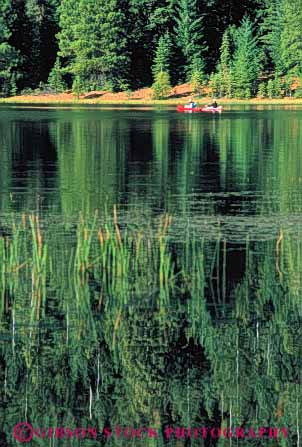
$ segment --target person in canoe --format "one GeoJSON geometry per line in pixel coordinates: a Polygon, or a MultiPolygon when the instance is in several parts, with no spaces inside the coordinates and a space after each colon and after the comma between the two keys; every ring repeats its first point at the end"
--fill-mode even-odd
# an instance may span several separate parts
{"type": "Polygon", "coordinates": [[[214,98],[213,97],[212,103],[206,106],[208,108],[218,108],[218,104],[216,99],[214,98]]]}
{"type": "Polygon", "coordinates": [[[190,96],[189,103],[185,105],[185,108],[192,108],[192,109],[197,107],[197,103],[193,101],[193,98],[191,97],[190,96]]]}

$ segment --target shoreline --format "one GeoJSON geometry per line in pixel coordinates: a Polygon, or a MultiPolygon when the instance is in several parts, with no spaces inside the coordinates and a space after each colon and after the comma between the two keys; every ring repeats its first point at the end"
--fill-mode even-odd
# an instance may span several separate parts
{"type": "MultiPolygon", "coordinates": [[[[98,106],[139,106],[143,107],[166,106],[174,106],[188,102],[189,97],[193,96],[196,102],[202,107],[212,101],[211,95],[199,98],[188,90],[183,88],[181,92],[175,90],[171,96],[161,100],[152,99],[150,89],[146,89],[134,92],[130,98],[124,93],[92,92],[81,95],[80,99],[77,99],[71,92],[54,94],[21,95],[5,98],[0,98],[0,105],[33,106],[48,105],[61,106],[87,106],[91,105],[98,106]]],[[[284,97],[286,98],[276,98],[272,99],[266,98],[239,99],[231,98],[218,98],[219,105],[226,106],[272,106],[276,105],[291,106],[297,106],[302,105],[302,98],[284,97]]]]}

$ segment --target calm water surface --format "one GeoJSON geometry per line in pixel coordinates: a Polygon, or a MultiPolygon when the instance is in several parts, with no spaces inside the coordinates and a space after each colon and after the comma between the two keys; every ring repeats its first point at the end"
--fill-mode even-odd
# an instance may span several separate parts
{"type": "MultiPolygon", "coordinates": [[[[134,427],[156,427],[159,438],[143,440],[146,446],[178,445],[223,446],[298,446],[302,427],[302,331],[301,327],[302,213],[302,111],[294,108],[230,108],[221,114],[179,114],[173,110],[103,109],[4,108],[0,107],[0,231],[3,242],[1,280],[0,353],[0,447],[17,445],[12,430],[19,421],[28,421],[35,427],[134,427]],[[98,225],[105,225],[106,215],[112,215],[116,205],[119,228],[124,239],[125,231],[152,232],[155,241],[158,228],[168,216],[167,251],[171,257],[171,277],[165,286],[152,277],[153,261],[148,243],[144,259],[126,281],[107,284],[108,280],[97,266],[101,261],[94,251],[85,278],[76,283],[72,273],[72,256],[76,256],[76,229],[81,215],[91,221],[98,209],[98,225]],[[24,268],[9,269],[9,253],[23,253],[18,244],[15,252],[9,248],[15,236],[13,221],[31,213],[39,216],[43,237],[48,240],[49,266],[41,285],[42,300],[36,311],[29,272],[15,280],[12,275],[24,268]],[[184,438],[177,441],[174,433],[168,441],[164,430],[169,427],[186,427],[288,427],[288,440],[281,435],[274,441],[267,439],[184,438]]],[[[72,438],[72,446],[121,445],[122,440],[100,436],[96,440],[72,438]]],[[[34,445],[70,446],[70,439],[33,439],[34,445]]],[[[141,445],[142,440],[136,438],[123,440],[124,445],[141,445]]],[[[135,246],[134,241],[128,248],[131,257],[135,246]]]]}

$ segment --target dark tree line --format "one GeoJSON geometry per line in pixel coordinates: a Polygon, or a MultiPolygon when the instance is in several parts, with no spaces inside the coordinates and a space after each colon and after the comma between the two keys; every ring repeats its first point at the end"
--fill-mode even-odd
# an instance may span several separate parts
{"type": "MultiPolygon", "coordinates": [[[[300,36],[302,24],[302,4],[300,0],[244,0],[240,2],[211,0],[0,0],[0,92],[2,96],[9,95],[47,83],[57,91],[72,87],[75,92],[90,91],[94,89],[129,90],[153,84],[160,97],[163,87],[187,81],[191,81],[194,91],[199,92],[205,84],[209,84],[213,92],[219,96],[248,97],[257,95],[273,97],[291,93],[292,80],[300,79],[302,71],[302,42],[300,36]]],[[[296,94],[301,92],[297,87],[296,94]]]]}

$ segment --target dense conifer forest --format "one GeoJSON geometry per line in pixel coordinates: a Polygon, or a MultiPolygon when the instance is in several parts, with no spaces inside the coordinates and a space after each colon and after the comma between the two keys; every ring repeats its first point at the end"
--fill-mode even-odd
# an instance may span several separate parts
{"type": "Polygon", "coordinates": [[[239,3],[235,0],[222,1],[218,0],[0,0],[0,96],[8,96],[36,89],[48,88],[58,92],[71,88],[76,93],[95,90],[128,91],[152,85],[156,96],[162,98],[172,85],[191,82],[194,93],[201,93],[207,85],[215,95],[239,98],[259,97],[302,96],[300,81],[302,77],[302,0],[243,0],[239,3]]]}

